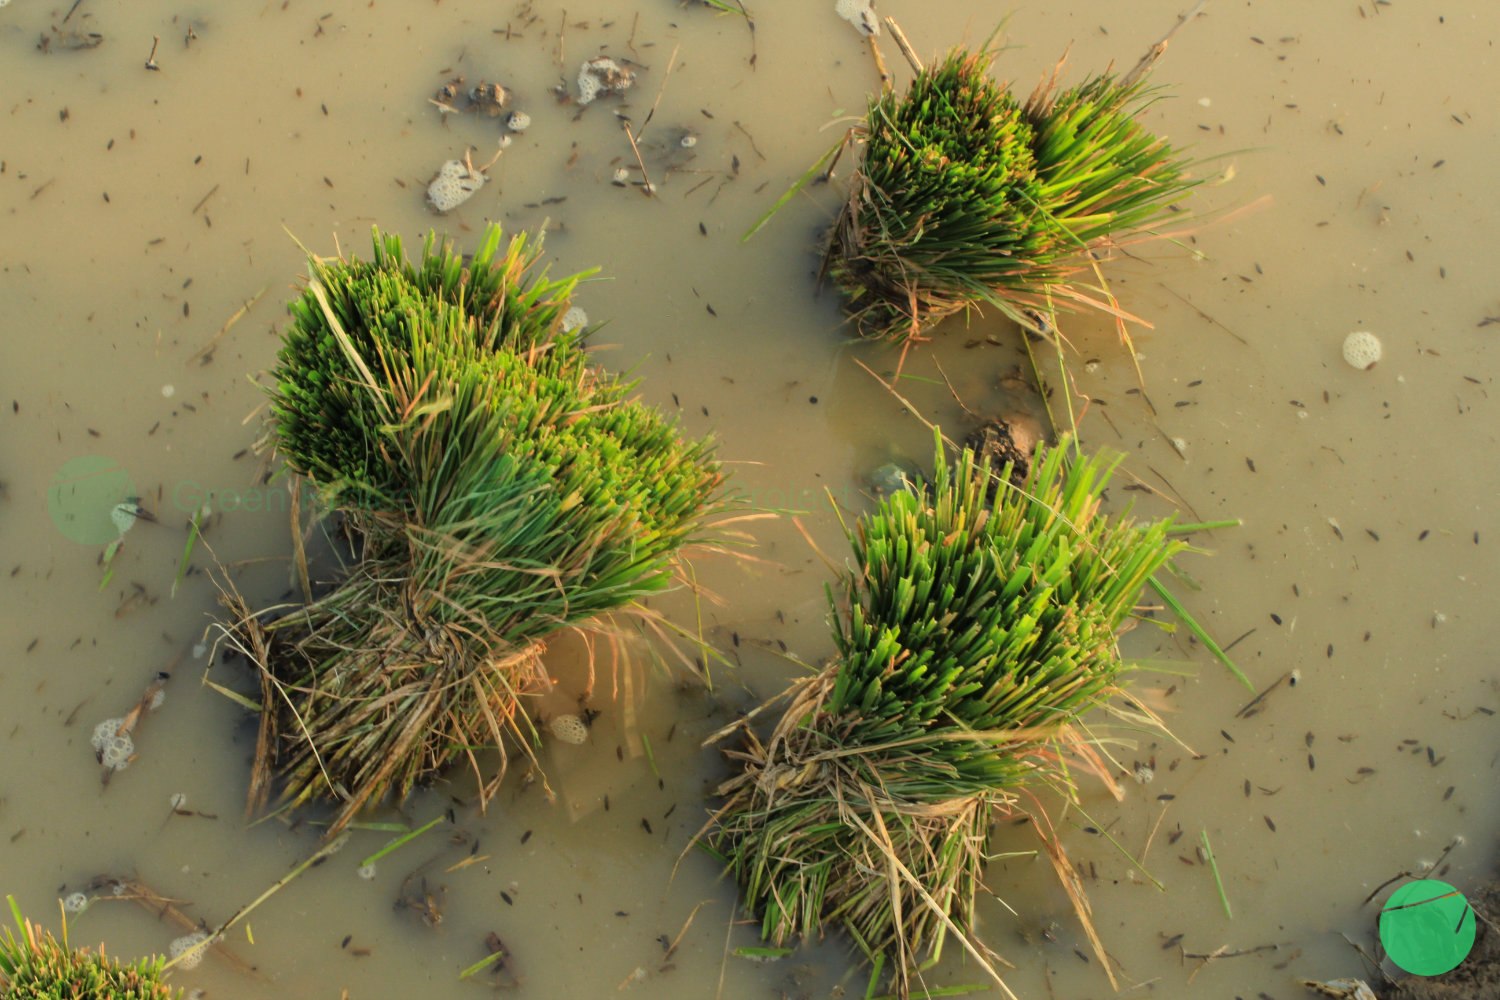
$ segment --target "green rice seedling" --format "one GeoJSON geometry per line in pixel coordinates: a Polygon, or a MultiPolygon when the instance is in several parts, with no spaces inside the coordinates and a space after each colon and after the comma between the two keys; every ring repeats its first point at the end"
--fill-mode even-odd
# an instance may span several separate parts
{"type": "Polygon", "coordinates": [[[1092,255],[1114,241],[1147,227],[1192,187],[1178,150],[1149,134],[1134,117],[1144,102],[1141,84],[1103,75],[1057,96],[1051,83],[1043,84],[1024,106],[989,74],[994,54],[988,43],[975,51],[956,50],[919,72],[904,95],[887,90],[872,99],[862,128],[863,152],[825,255],[824,267],[841,289],[859,334],[866,337],[905,341],[921,336],[944,317],[986,303],[1031,328],[1027,310],[1038,310],[1049,319],[1060,304],[1104,306],[1093,294],[1092,255]]]}
{"type": "Polygon", "coordinates": [[[23,918],[13,896],[8,901],[20,935],[7,928],[0,943],[0,1000],[176,1000],[182,992],[172,990],[161,980],[164,961],[161,957],[125,962],[105,956],[102,946],[96,954],[87,948],[73,949],[68,946],[65,924],[63,941],[23,918]]]}
{"type": "Polygon", "coordinates": [[[772,945],[842,926],[871,961],[888,961],[903,997],[925,958],[936,958],[951,933],[982,963],[970,934],[987,851],[992,810],[1011,810],[1023,785],[1044,783],[1072,795],[1068,757],[1093,755],[1071,724],[1115,693],[1126,667],[1115,642],[1145,584],[1186,544],[1169,536],[1170,520],[1142,523],[1100,511],[1101,495],[1119,458],[1073,456],[1065,444],[1038,455],[1021,487],[977,462],[969,450],[952,466],[940,454],[929,494],[892,493],[848,532],[855,565],[842,582],[842,603],[829,594],[837,655],[825,671],[793,684],[782,719],[765,742],[744,726],[748,745],[730,754],[745,767],[719,788],[726,801],[705,829],[702,842],[735,874],[772,945]]]}
{"type": "Polygon", "coordinates": [[[1151,100],[1151,92],[1139,76],[1120,77],[1106,73],[1057,94],[1053,80],[1041,85],[1025,105],[1025,116],[1033,131],[1032,147],[1036,162],[1038,202],[1048,219],[1064,227],[1078,250],[1098,245],[1114,235],[1139,232],[1160,221],[1199,181],[1188,177],[1182,151],[1146,130],[1138,117],[1151,100]]]}
{"type": "Polygon", "coordinates": [[[542,687],[541,651],[549,634],[624,609],[671,584],[680,547],[702,536],[705,517],[721,508],[723,476],[708,441],[683,438],[662,414],[628,398],[632,385],[589,366],[578,335],[560,327],[576,277],[559,282],[525,278],[538,253],[519,237],[499,256],[500,230],[493,228],[468,266],[429,239],[420,265],[407,264],[393,238],[377,239],[374,262],[315,261],[308,293],[292,306],[297,317],[276,371],[274,442],[293,468],[316,483],[360,544],[359,558],[334,589],[293,613],[265,623],[237,605],[231,637],[261,667],[263,715],[252,807],[265,802],[272,760],[283,780],[282,801],[292,804],[327,795],[340,803],[331,838],[365,805],[406,794],[419,779],[452,762],[500,747],[501,767],[480,782],[487,797],[503,775],[506,737],[534,738],[519,698],[542,687]]]}

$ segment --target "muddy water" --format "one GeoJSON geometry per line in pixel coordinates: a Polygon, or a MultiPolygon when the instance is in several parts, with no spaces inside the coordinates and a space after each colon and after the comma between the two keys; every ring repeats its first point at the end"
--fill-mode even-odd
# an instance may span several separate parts
{"type": "MultiPolygon", "coordinates": [[[[895,353],[841,340],[835,303],[813,292],[811,250],[837,199],[827,188],[799,197],[747,245],[737,239],[859,110],[877,78],[867,48],[825,4],[755,4],[756,28],[698,6],[589,4],[275,5],[78,4],[20,0],[1,10],[0,297],[4,304],[4,669],[0,676],[2,887],[36,917],[55,918],[55,899],[99,874],[132,875],[216,925],[317,848],[315,828],[240,819],[253,732],[247,713],[199,680],[250,690],[240,671],[194,654],[216,600],[206,569],[215,557],[254,604],[274,603],[290,588],[285,491],[256,483],[257,374],[270,363],[305,246],[365,252],[372,222],[411,239],[433,226],[470,245],[487,220],[548,229],[555,273],[603,268],[581,293],[614,367],[638,372],[644,399],[679,412],[688,431],[714,431],[755,503],[798,510],[812,540],[838,560],[842,538],[829,502],[860,510],[859,474],[894,454],[921,459],[930,435],[860,364],[888,375],[895,353]],[[61,465],[83,455],[117,462],[160,521],[134,528],[101,589],[100,545],[71,542],[49,519],[45,491],[61,465]],[[493,120],[443,115],[426,99],[454,74],[503,81],[534,118],[471,202],[439,219],[420,194],[438,166],[471,145],[488,161],[500,132],[493,120]],[[608,183],[635,160],[606,100],[580,114],[548,93],[600,50],[647,67],[627,104],[637,124],[661,95],[641,151],[659,198],[608,183]],[[171,670],[166,702],[137,731],[138,760],[103,787],[88,744],[95,722],[125,713],[157,671],[171,670]],[[208,501],[216,514],[173,597],[190,511],[208,501]],[[97,49],[36,48],[52,25],[105,36],[97,49]],[[267,290],[201,361],[194,357],[260,289],[267,290]],[[684,128],[699,136],[690,159],[675,142],[684,128]],[[171,815],[173,793],[197,816],[171,815]]],[[[1493,867],[1498,691],[1486,594],[1496,592],[1495,339],[1484,318],[1499,312],[1484,246],[1500,211],[1490,193],[1498,13],[1485,2],[1311,5],[1214,3],[1170,44],[1149,122],[1206,161],[1191,223],[1106,269],[1123,307],[1155,325],[1133,328],[1152,413],[1111,324],[1081,316],[1066,322],[1087,442],[1124,450],[1140,510],[1245,521],[1182,562],[1203,587],[1186,601],[1261,689],[1297,670],[1249,719],[1235,716],[1252,696],[1183,636],[1138,629],[1126,646],[1164,671],[1139,676],[1137,695],[1165,717],[1180,743],[1097,720],[1122,768],[1154,764],[1150,783],[1124,780],[1122,801],[1087,783],[1081,809],[1051,813],[1080,869],[1121,984],[1163,996],[1297,996],[1294,979],[1363,972],[1344,936],[1371,945],[1370,889],[1464,837],[1445,877],[1461,886],[1493,867]],[[1385,361],[1356,373],[1338,355],[1345,332],[1368,328],[1384,338],[1385,361]],[[1195,848],[1205,831],[1214,846],[1232,920],[1195,848]],[[1097,829],[1145,865],[1155,887],[1097,829]]],[[[753,525],[758,563],[705,556],[695,570],[721,602],[663,601],[663,611],[727,649],[740,670],[716,669],[714,693],[667,681],[642,652],[591,695],[601,714],[587,745],[542,748],[555,805],[518,774],[484,816],[470,808],[465,775],[406,804],[413,824],[454,810],[448,823],[381,860],[369,882],[355,872],[392,834],[373,830],[268,900],[228,942],[254,975],[215,958],[176,980],[216,996],[458,994],[457,977],[498,933],[526,996],[823,996],[864,987],[839,941],[763,966],[731,953],[757,942],[706,857],[678,859],[722,770],[700,739],[831,649],[823,622],[826,567],[789,520],[753,525]]],[[[1019,967],[1006,978],[1021,996],[1102,997],[1112,993],[1030,832],[1003,827],[989,884],[1012,910],[986,902],[985,939],[1019,967]]],[[[1177,4],[1033,6],[1013,13],[1000,71],[1028,86],[1069,46],[1078,71],[1132,61],[1174,23],[1177,4]]],[[[979,318],[908,357],[900,391],[929,418],[962,426],[942,374],[975,411],[1028,400],[1000,384],[1026,365],[1013,329],[979,318]]],[[[126,954],[162,949],[179,932],[131,904],[104,899],[70,923],[74,935],[126,954]]],[[[985,37],[1002,9],[888,0],[920,53],[985,37]]],[[[543,711],[568,711],[588,686],[585,655],[560,643],[550,657],[559,685],[543,711]]],[[[983,981],[956,953],[930,975],[933,985],[983,981]]]]}

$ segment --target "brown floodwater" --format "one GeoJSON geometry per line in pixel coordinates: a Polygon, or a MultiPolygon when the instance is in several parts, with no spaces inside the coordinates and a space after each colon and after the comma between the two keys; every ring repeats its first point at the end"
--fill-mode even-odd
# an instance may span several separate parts
{"type": "MultiPolygon", "coordinates": [[[[749,4],[756,21],[672,2],[195,4],[19,0],[0,9],[0,298],[4,319],[0,517],[6,549],[0,680],[0,890],[55,928],[57,900],[102,874],[134,877],[214,927],[317,849],[317,827],[285,818],[243,821],[254,719],[204,680],[253,694],[241,665],[207,662],[216,559],[253,604],[276,603],[292,586],[285,488],[257,485],[258,377],[272,362],[307,249],[367,254],[372,223],[417,246],[431,227],[471,249],[486,224],[542,226],[554,275],[600,268],[580,290],[608,366],[635,373],[642,398],[717,436],[738,488],[759,506],[793,511],[821,551],[843,561],[838,517],[866,507],[862,476],[893,457],[930,462],[931,434],[869,373],[892,374],[898,352],[848,340],[833,296],[815,291],[818,234],[835,212],[842,178],[798,195],[750,242],[739,237],[850,124],[879,80],[868,47],[825,1],[749,4]],[[48,517],[47,487],[68,461],[93,456],[123,470],[159,521],[132,529],[104,578],[101,541],[75,542],[48,517]],[[425,186],[446,159],[490,159],[502,130],[495,119],[441,112],[428,99],[455,75],[502,82],[533,118],[470,201],[443,217],[424,206],[425,186]],[[103,785],[89,742],[95,724],[126,713],[158,671],[171,671],[164,704],[136,730],[137,760],[103,785]],[[550,93],[599,52],[640,65],[636,88],[581,110],[550,93]],[[615,111],[643,123],[642,157],[658,196],[610,183],[618,168],[641,174],[615,111]],[[213,516],[174,595],[190,513],[207,503],[213,516]]],[[[1123,645],[1154,668],[1133,683],[1180,743],[1101,717],[1093,729],[1122,767],[1123,800],[1085,779],[1077,808],[1048,802],[1123,988],[1158,996],[1299,996],[1296,979],[1370,974],[1349,940],[1374,948],[1372,888],[1443,854],[1447,882],[1472,885],[1495,865],[1497,729],[1495,439],[1500,300],[1483,247],[1500,227],[1493,183],[1500,8],[1492,3],[1214,1],[1170,43],[1145,120],[1202,161],[1188,219],[1170,239],[1138,244],[1103,269],[1123,308],[1152,324],[1131,327],[1151,410],[1111,322],[1082,315],[1064,320],[1085,443],[1127,454],[1113,502],[1191,520],[1243,519],[1180,562],[1203,589],[1179,591],[1260,690],[1296,671],[1244,718],[1251,694],[1183,634],[1138,628],[1123,645]],[[1361,328],[1380,335],[1386,356],[1368,372],[1341,360],[1343,336],[1361,328]],[[1232,918],[1196,850],[1210,838],[1232,918]]],[[[751,524],[754,561],[706,555],[693,564],[712,601],[678,593],[658,607],[736,661],[705,691],[643,645],[588,701],[601,714],[583,747],[546,743],[538,752],[556,803],[517,770],[483,814],[464,773],[375,820],[438,826],[356,874],[393,834],[357,829],[345,851],[286,885],[233,930],[225,946],[254,972],[216,956],[173,981],[216,997],[478,995],[489,988],[457,979],[500,936],[520,996],[815,997],[862,994],[866,978],[839,937],[768,964],[735,953],[759,942],[709,858],[685,850],[724,767],[699,741],[831,653],[823,591],[831,572],[788,516],[751,524]]],[[[1114,995],[1032,832],[1001,820],[981,936],[1014,966],[1006,980],[1021,997],[1114,995]]],[[[1026,92],[1070,45],[1069,77],[1136,60],[1190,4],[1080,0],[1012,10],[997,71],[1026,92]]],[[[943,375],[973,411],[1034,402],[1012,387],[1030,369],[1014,327],[977,316],[907,355],[899,390],[927,419],[966,429],[943,375]]],[[[945,0],[884,0],[923,56],[987,36],[1008,8],[945,0]]],[[[69,922],[71,936],[125,955],[161,951],[182,931],[129,903],[103,898],[69,922]]],[[[587,683],[584,653],[561,642],[548,655],[558,686],[537,711],[573,711],[587,683]]],[[[951,947],[929,984],[983,983],[985,974],[951,947]]],[[[910,72],[882,35],[899,86],[910,72]]]]}

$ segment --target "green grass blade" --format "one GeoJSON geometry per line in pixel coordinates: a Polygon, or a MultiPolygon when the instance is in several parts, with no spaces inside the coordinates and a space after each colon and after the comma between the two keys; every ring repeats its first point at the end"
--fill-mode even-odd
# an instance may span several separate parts
{"type": "Polygon", "coordinates": [[[1206,830],[1202,830],[1201,835],[1202,845],[1213,875],[1220,899],[1227,918],[1232,919],[1232,912],[1209,840],[1206,830]]]}
{"type": "Polygon", "coordinates": [[[458,978],[462,981],[477,973],[498,960],[503,960],[506,954],[502,949],[493,953],[461,972],[458,978]]]}
{"type": "Polygon", "coordinates": [[[1246,688],[1253,692],[1255,688],[1246,675],[1237,668],[1217,642],[1205,632],[1181,604],[1153,575],[1148,581],[1151,587],[1170,609],[1179,617],[1214,656],[1219,659],[1246,688]]]}
{"type": "Polygon", "coordinates": [[[199,536],[200,526],[203,516],[203,508],[200,507],[194,511],[189,524],[189,535],[179,562],[179,566],[170,591],[170,597],[174,598],[188,568],[192,552],[199,536]]]}
{"type": "Polygon", "coordinates": [[[846,139],[840,139],[838,143],[814,163],[771,207],[741,238],[740,243],[746,242],[768,222],[774,214],[778,211],[804,187],[838,154],[846,139]]]}
{"type": "Polygon", "coordinates": [[[362,860],[361,867],[370,865],[426,832],[443,820],[444,816],[438,816],[422,826],[394,839],[381,849],[375,853],[362,860]]]}
{"type": "Polygon", "coordinates": [[[1236,518],[1226,520],[1181,524],[1175,524],[1168,528],[1168,533],[1177,534],[1240,527],[1243,523],[1241,519],[1236,518]]]}

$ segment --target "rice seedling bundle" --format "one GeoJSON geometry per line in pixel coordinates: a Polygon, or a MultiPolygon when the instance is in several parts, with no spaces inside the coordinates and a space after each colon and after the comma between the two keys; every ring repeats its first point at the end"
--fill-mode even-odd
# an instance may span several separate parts
{"type": "Polygon", "coordinates": [[[1051,314],[1058,298],[1090,304],[1074,285],[1074,277],[1090,266],[1086,255],[1118,237],[1148,227],[1191,187],[1178,151],[1150,134],[1134,118],[1144,102],[1140,82],[1103,75],[1058,95],[1045,83],[1024,106],[989,75],[994,53],[987,45],[975,51],[956,50],[919,72],[903,96],[887,90],[871,100],[863,127],[864,151],[828,246],[824,266],[841,288],[861,336],[902,341],[919,336],[952,313],[988,302],[1018,320],[1028,308],[1051,314]]]}
{"type": "Polygon", "coordinates": [[[749,746],[731,753],[745,768],[719,788],[726,801],[706,829],[705,843],[736,875],[770,942],[843,926],[871,961],[890,960],[901,992],[926,953],[936,959],[948,933],[969,934],[986,855],[992,808],[1012,806],[1018,786],[1041,781],[1072,794],[1064,756],[1083,745],[1069,724],[1113,693],[1124,669],[1115,640],[1144,584],[1184,546],[1168,537],[1168,521],[1143,524],[1099,512],[1100,497],[1118,458],[1072,457],[1064,446],[1039,454],[1023,488],[1011,486],[1003,472],[992,510],[985,503],[995,474],[966,451],[952,468],[940,456],[930,496],[893,493],[849,532],[855,566],[843,582],[843,608],[830,599],[838,655],[827,669],[792,686],[789,707],[764,743],[745,727],[749,746]]]}
{"type": "MultiPolygon", "coordinates": [[[[405,795],[419,778],[483,748],[501,748],[502,764],[481,786],[487,797],[503,775],[505,736],[534,737],[518,699],[542,683],[541,648],[548,634],[631,604],[670,585],[678,549],[698,535],[708,514],[719,508],[723,478],[707,441],[684,439],[663,415],[628,398],[632,386],[589,366],[578,335],[560,329],[576,277],[559,283],[526,276],[539,255],[519,237],[497,258],[500,230],[493,228],[469,266],[429,239],[420,266],[406,263],[395,240],[378,238],[372,263],[315,261],[310,292],[293,305],[295,320],[276,371],[274,440],[293,470],[309,477],[343,514],[362,546],[359,559],[335,589],[304,608],[264,625],[240,612],[238,645],[262,666],[263,713],[260,758],[274,756],[283,781],[282,800],[293,804],[329,793],[341,803],[330,836],[367,803],[405,795]]],[[[264,802],[268,773],[261,767],[251,797],[264,802]]]]}
{"type": "Polygon", "coordinates": [[[1016,99],[988,76],[991,53],[956,51],[916,76],[904,97],[887,90],[872,99],[866,118],[863,156],[832,237],[826,267],[843,290],[862,336],[904,339],[1001,287],[1023,287],[1051,235],[1036,210],[1036,168],[1030,145],[1032,129],[1016,99]]]}
{"type": "Polygon", "coordinates": [[[0,1000],[174,1000],[182,995],[180,990],[174,991],[161,981],[164,960],[159,957],[126,962],[106,956],[101,948],[96,954],[87,948],[73,949],[54,938],[52,934],[22,918],[14,899],[7,897],[20,932],[19,937],[7,927],[0,943],[0,1000]]]}

